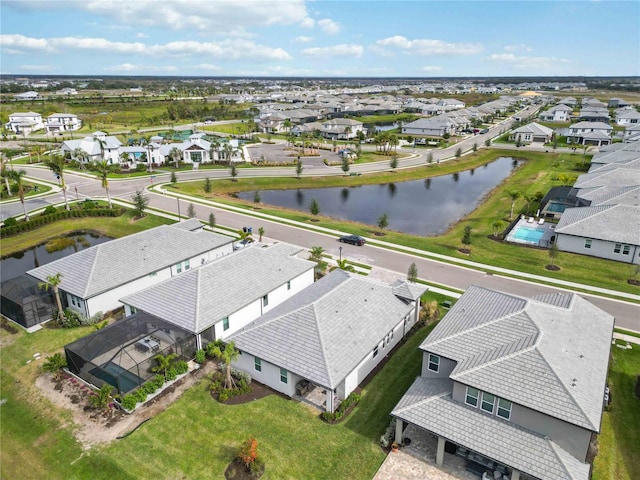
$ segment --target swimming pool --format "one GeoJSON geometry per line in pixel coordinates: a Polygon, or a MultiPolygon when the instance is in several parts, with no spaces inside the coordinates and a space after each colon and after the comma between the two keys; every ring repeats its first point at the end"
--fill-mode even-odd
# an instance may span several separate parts
{"type": "Polygon", "coordinates": [[[520,226],[510,235],[513,240],[514,241],[522,243],[533,243],[538,244],[540,240],[541,240],[545,233],[546,229],[540,229],[532,227],[520,226]]]}
{"type": "Polygon", "coordinates": [[[93,376],[106,382],[117,388],[119,383],[119,391],[123,394],[132,390],[142,384],[144,380],[129,371],[110,361],[100,367],[96,367],[89,372],[93,376]]]}

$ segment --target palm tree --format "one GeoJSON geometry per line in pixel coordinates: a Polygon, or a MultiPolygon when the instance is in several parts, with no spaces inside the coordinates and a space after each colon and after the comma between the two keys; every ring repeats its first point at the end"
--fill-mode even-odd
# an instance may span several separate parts
{"type": "Polygon", "coordinates": [[[5,184],[9,198],[12,194],[10,185],[9,181],[10,175],[10,171],[7,167],[5,162],[6,160],[4,154],[5,153],[0,153],[0,175],[4,178],[5,184]]]}
{"type": "Polygon", "coordinates": [[[418,271],[417,267],[415,263],[411,263],[408,270],[407,276],[407,280],[411,282],[416,282],[418,277],[418,271]]]}
{"type": "Polygon", "coordinates": [[[258,231],[259,235],[259,242],[262,242],[263,234],[264,236],[265,231],[264,227],[259,227],[258,231]]]}
{"type": "Polygon", "coordinates": [[[63,193],[65,204],[66,210],[70,210],[69,204],[67,199],[66,184],[64,178],[64,171],[66,167],[66,162],[64,158],[60,155],[53,155],[49,161],[45,161],[45,165],[56,175],[58,176],[63,193]]]}
{"type": "Polygon", "coordinates": [[[162,373],[166,381],[168,376],[168,372],[172,365],[174,361],[178,356],[176,353],[171,353],[166,355],[159,354],[154,357],[154,359],[158,364],[152,368],[152,372],[157,373],[162,373]]]}
{"type": "Polygon", "coordinates": [[[498,238],[498,234],[504,227],[504,222],[500,220],[497,220],[492,223],[493,233],[494,237],[498,238]]]}
{"type": "Polygon", "coordinates": [[[85,166],[85,163],[88,156],[84,150],[80,148],[75,148],[72,152],[71,154],[73,159],[75,159],[79,164],[79,166],[82,170],[85,166]]]}
{"type": "Polygon", "coordinates": [[[211,355],[221,360],[225,363],[226,371],[225,389],[231,389],[236,387],[235,382],[231,375],[231,363],[238,357],[239,353],[235,346],[234,342],[230,342],[223,347],[219,344],[210,344],[206,346],[214,345],[208,349],[211,355]]]}
{"type": "Polygon", "coordinates": [[[63,323],[64,317],[64,312],[62,306],[59,290],[59,286],[63,275],[59,272],[57,273],[46,277],[46,281],[38,283],[38,288],[46,290],[52,289],[55,297],[58,309],[58,321],[63,323]]]}
{"type": "Polygon", "coordinates": [[[108,202],[109,208],[112,209],[112,203],[109,191],[109,183],[108,176],[110,172],[110,167],[106,160],[102,160],[95,163],[95,169],[97,173],[97,179],[101,180],[101,185],[106,191],[108,202]]]}
{"type": "Polygon", "coordinates": [[[511,220],[513,217],[513,212],[516,200],[521,196],[521,192],[516,190],[511,190],[507,192],[507,193],[511,200],[511,206],[509,219],[511,220]]]}
{"type": "Polygon", "coordinates": [[[317,246],[315,246],[310,249],[310,255],[309,260],[313,261],[318,262],[322,261],[324,252],[325,251],[323,247],[317,246]]]}
{"type": "Polygon", "coordinates": [[[343,260],[339,260],[336,262],[339,269],[350,272],[355,272],[355,268],[350,264],[348,263],[347,259],[341,259],[343,260]]]}
{"type": "Polygon", "coordinates": [[[19,170],[11,170],[9,173],[10,177],[14,180],[18,189],[18,193],[20,200],[22,204],[25,217],[25,220],[28,221],[29,217],[24,200],[24,190],[23,179],[27,174],[26,170],[23,169],[19,170]]]}
{"type": "MultiPolygon", "coordinates": [[[[169,152],[169,156],[175,163],[175,168],[178,169],[179,167],[179,162],[182,157],[182,152],[177,147],[173,147],[169,152]]],[[[212,160],[214,159],[213,158],[210,153],[211,159],[212,160]]]]}
{"type": "Polygon", "coordinates": [[[100,158],[101,160],[105,160],[105,151],[106,141],[103,140],[97,137],[94,137],[94,141],[98,143],[100,150],[100,158]]]}

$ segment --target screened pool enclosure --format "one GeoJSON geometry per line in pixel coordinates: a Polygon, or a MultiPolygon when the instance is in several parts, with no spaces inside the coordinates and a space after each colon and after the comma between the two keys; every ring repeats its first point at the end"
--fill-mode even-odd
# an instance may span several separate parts
{"type": "Polygon", "coordinates": [[[53,295],[48,291],[38,288],[38,283],[34,278],[23,275],[2,282],[1,289],[1,314],[16,322],[24,327],[29,328],[48,320],[52,318],[54,311],[57,309],[53,295]]]}
{"type": "Polygon", "coordinates": [[[107,383],[111,385],[121,394],[125,394],[135,389],[155,375],[152,370],[158,363],[153,359],[158,355],[177,354],[179,359],[188,360],[194,357],[196,346],[196,337],[192,334],[144,312],[139,312],[132,315],[65,346],[65,352],[69,371],[98,388],[107,383]]]}

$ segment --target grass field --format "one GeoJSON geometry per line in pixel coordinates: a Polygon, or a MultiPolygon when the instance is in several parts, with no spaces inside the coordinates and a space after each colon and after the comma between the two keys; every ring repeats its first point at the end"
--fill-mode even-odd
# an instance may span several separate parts
{"type": "Polygon", "coordinates": [[[634,386],[640,373],[640,345],[633,345],[633,349],[623,350],[612,346],[612,359],[609,376],[609,383],[612,399],[610,410],[604,413],[598,443],[599,452],[594,462],[593,473],[593,480],[636,480],[640,471],[640,400],[634,394],[634,386]]]}
{"type": "Polygon", "coordinates": [[[363,391],[361,403],[342,424],[327,425],[308,406],[273,395],[242,405],[229,406],[220,404],[211,398],[205,381],[191,388],[173,405],[127,437],[83,453],[73,437],[69,414],[45,402],[32,383],[39,372],[35,365],[25,363],[35,351],[48,355],[58,350],[65,344],[88,333],[90,329],[45,329],[34,334],[0,332],[2,342],[1,385],[5,403],[0,421],[1,459],[4,478],[84,479],[141,478],[176,479],[220,479],[240,442],[250,436],[255,436],[266,465],[265,479],[323,479],[330,478],[370,479],[385,457],[378,444],[379,437],[389,423],[389,413],[420,371],[421,353],[417,348],[434,326],[428,326],[416,331],[363,391]]]}
{"type": "MultiPolygon", "coordinates": [[[[561,178],[574,178],[583,172],[583,154],[554,154],[512,151],[499,151],[483,150],[458,160],[411,169],[352,177],[347,176],[302,178],[246,178],[238,177],[236,182],[225,180],[212,182],[214,193],[205,196],[202,181],[177,184],[175,188],[184,193],[214,199],[223,203],[243,205],[252,210],[254,204],[233,199],[229,194],[239,191],[294,188],[346,187],[367,184],[378,184],[418,179],[447,174],[465,169],[478,168],[500,156],[512,155],[528,160],[488,195],[484,201],[473,212],[453,226],[444,235],[429,237],[418,237],[388,230],[381,239],[389,242],[465,259],[525,272],[637,294],[640,288],[626,283],[631,274],[631,266],[623,263],[574,254],[561,252],[555,262],[561,269],[555,272],[544,269],[549,262],[547,250],[496,242],[488,237],[493,234],[492,224],[496,221],[503,221],[503,228],[508,224],[511,202],[508,192],[515,189],[523,195],[515,201],[514,216],[526,211],[527,207],[524,196],[547,191],[550,187],[562,184],[561,178]],[[471,255],[465,255],[458,252],[465,225],[472,226],[471,255]]],[[[373,226],[338,220],[320,215],[320,221],[313,224],[370,237],[377,229],[373,226]]],[[[261,212],[311,224],[312,215],[306,212],[280,209],[264,205],[261,212]]],[[[535,212],[537,204],[533,201],[529,206],[529,210],[535,212]]]]}

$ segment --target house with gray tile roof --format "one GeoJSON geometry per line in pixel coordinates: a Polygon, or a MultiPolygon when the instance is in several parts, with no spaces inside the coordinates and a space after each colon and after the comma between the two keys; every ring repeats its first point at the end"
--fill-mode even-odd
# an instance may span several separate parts
{"type": "Polygon", "coordinates": [[[277,243],[269,246],[259,244],[237,251],[182,274],[165,280],[131,294],[123,294],[121,299],[127,315],[141,310],[196,335],[199,348],[206,343],[219,339],[224,339],[261,315],[265,314],[284,301],[313,283],[315,262],[296,257],[301,249],[285,243],[277,243]]]}
{"type": "Polygon", "coordinates": [[[391,413],[396,419],[396,441],[402,442],[408,424],[422,429],[439,438],[435,464],[443,465],[445,442],[454,444],[457,455],[483,467],[493,475],[494,471],[508,472],[511,479],[530,478],[545,480],[585,480],[589,479],[592,438],[600,429],[614,318],[574,293],[543,294],[532,298],[520,297],[472,285],[460,298],[420,347],[423,352],[422,372],[391,413]]]}
{"type": "Polygon", "coordinates": [[[331,412],[355,389],[417,322],[421,296],[426,290],[425,286],[400,280],[390,285],[337,269],[315,283],[242,328],[228,338],[242,353],[234,363],[235,367],[248,372],[257,380],[290,397],[303,396],[307,389],[314,388],[324,392],[322,408],[331,412]]]}
{"type": "Polygon", "coordinates": [[[100,311],[105,312],[121,308],[120,298],[169,278],[177,276],[232,252],[233,238],[207,231],[197,227],[195,219],[179,224],[161,226],[94,246],[31,270],[26,273],[41,281],[46,281],[47,277],[60,273],[62,277],[59,287],[64,306],[75,310],[89,317],[100,311]]]}
{"type": "Polygon", "coordinates": [[[549,109],[539,114],[540,121],[549,122],[566,122],[570,120],[572,112],[572,108],[568,106],[563,104],[559,104],[554,106],[549,109]]]}
{"type": "Polygon", "coordinates": [[[535,122],[513,129],[509,136],[509,141],[518,142],[522,144],[529,144],[533,142],[538,142],[547,143],[551,141],[554,133],[552,129],[539,124],[535,122]]]}
{"type": "Polygon", "coordinates": [[[632,108],[625,108],[615,112],[615,120],[616,124],[624,126],[629,125],[636,125],[640,123],[640,112],[632,108]]]}
{"type": "Polygon", "coordinates": [[[610,143],[613,129],[609,124],[599,121],[582,121],[569,126],[569,132],[567,136],[567,141],[570,143],[575,143],[585,145],[606,145],[610,143]]]}

